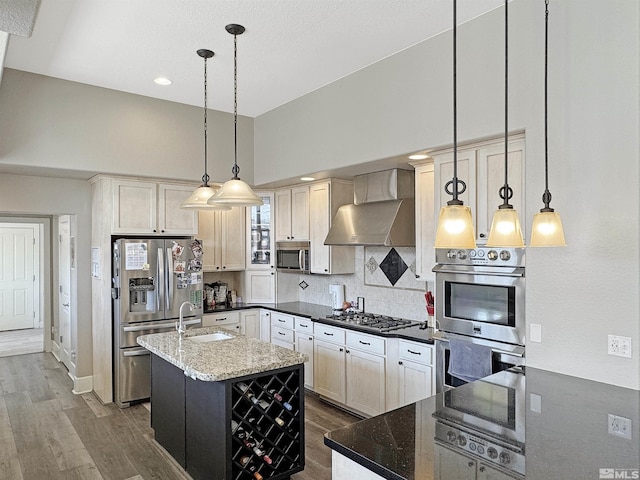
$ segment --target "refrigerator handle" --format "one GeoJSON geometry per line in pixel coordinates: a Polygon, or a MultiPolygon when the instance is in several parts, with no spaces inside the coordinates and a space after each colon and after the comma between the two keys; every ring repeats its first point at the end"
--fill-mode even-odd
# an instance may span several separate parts
{"type": "Polygon", "coordinates": [[[157,273],[156,298],[156,311],[161,311],[161,286],[165,284],[164,278],[165,278],[164,268],[165,266],[163,256],[163,248],[158,248],[157,273]]]}
{"type": "Polygon", "coordinates": [[[300,249],[299,252],[298,262],[299,268],[302,271],[304,271],[304,250],[300,249]]]}
{"type": "Polygon", "coordinates": [[[171,307],[171,303],[173,292],[173,269],[170,263],[172,258],[172,252],[171,248],[166,248],[167,256],[167,271],[166,294],[166,302],[167,310],[171,310],[172,306],[171,307]]]}

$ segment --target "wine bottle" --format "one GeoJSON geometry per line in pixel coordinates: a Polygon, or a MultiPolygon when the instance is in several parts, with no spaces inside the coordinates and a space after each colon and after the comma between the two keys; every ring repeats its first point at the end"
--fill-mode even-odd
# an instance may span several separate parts
{"type": "Polygon", "coordinates": [[[242,466],[246,470],[253,473],[254,478],[257,480],[261,480],[263,479],[262,475],[258,472],[258,468],[251,460],[250,456],[242,456],[239,461],[242,466]]]}
{"type": "Polygon", "coordinates": [[[275,400],[281,403],[283,407],[289,411],[291,411],[292,407],[288,402],[284,401],[283,402],[283,397],[274,389],[270,390],[269,391],[269,392],[275,400]]]}
{"type": "Polygon", "coordinates": [[[243,427],[239,425],[236,421],[232,420],[231,422],[232,430],[232,434],[236,436],[237,438],[241,440],[248,436],[247,432],[245,431],[243,427]]]}

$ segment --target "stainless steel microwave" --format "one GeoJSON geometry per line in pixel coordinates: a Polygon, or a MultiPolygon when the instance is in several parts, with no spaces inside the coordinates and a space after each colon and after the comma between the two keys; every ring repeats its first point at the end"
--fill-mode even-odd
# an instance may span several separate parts
{"type": "Polygon", "coordinates": [[[310,242],[276,242],[276,267],[278,271],[296,273],[310,273],[310,260],[309,256],[310,250],[310,242]]]}

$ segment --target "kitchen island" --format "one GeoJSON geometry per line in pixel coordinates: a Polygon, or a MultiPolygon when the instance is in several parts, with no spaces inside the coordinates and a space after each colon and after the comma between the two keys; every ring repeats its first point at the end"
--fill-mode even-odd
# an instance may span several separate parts
{"type": "Polygon", "coordinates": [[[151,352],[151,425],[154,430],[156,441],[196,480],[208,478],[243,479],[283,479],[304,469],[304,411],[303,364],[308,359],[305,355],[216,327],[189,329],[181,340],[176,332],[139,336],[137,342],[151,352]]]}
{"type": "Polygon", "coordinates": [[[526,367],[523,372],[505,371],[326,434],[324,443],[332,449],[333,480],[351,480],[356,478],[404,480],[517,479],[538,480],[567,479],[640,478],[640,450],[638,443],[640,432],[640,392],[597,382],[526,367]]]}

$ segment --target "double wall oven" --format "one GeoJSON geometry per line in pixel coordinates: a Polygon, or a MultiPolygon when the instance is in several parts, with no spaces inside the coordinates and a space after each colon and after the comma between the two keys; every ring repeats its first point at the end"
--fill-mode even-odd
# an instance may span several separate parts
{"type": "Polygon", "coordinates": [[[450,375],[449,368],[451,356],[449,343],[451,339],[467,341],[471,343],[490,347],[492,352],[491,369],[493,373],[524,364],[525,327],[525,252],[523,248],[499,248],[479,247],[475,249],[437,249],[435,272],[436,293],[435,310],[436,323],[438,330],[436,351],[437,357],[436,387],[438,392],[467,383],[450,375]]]}

